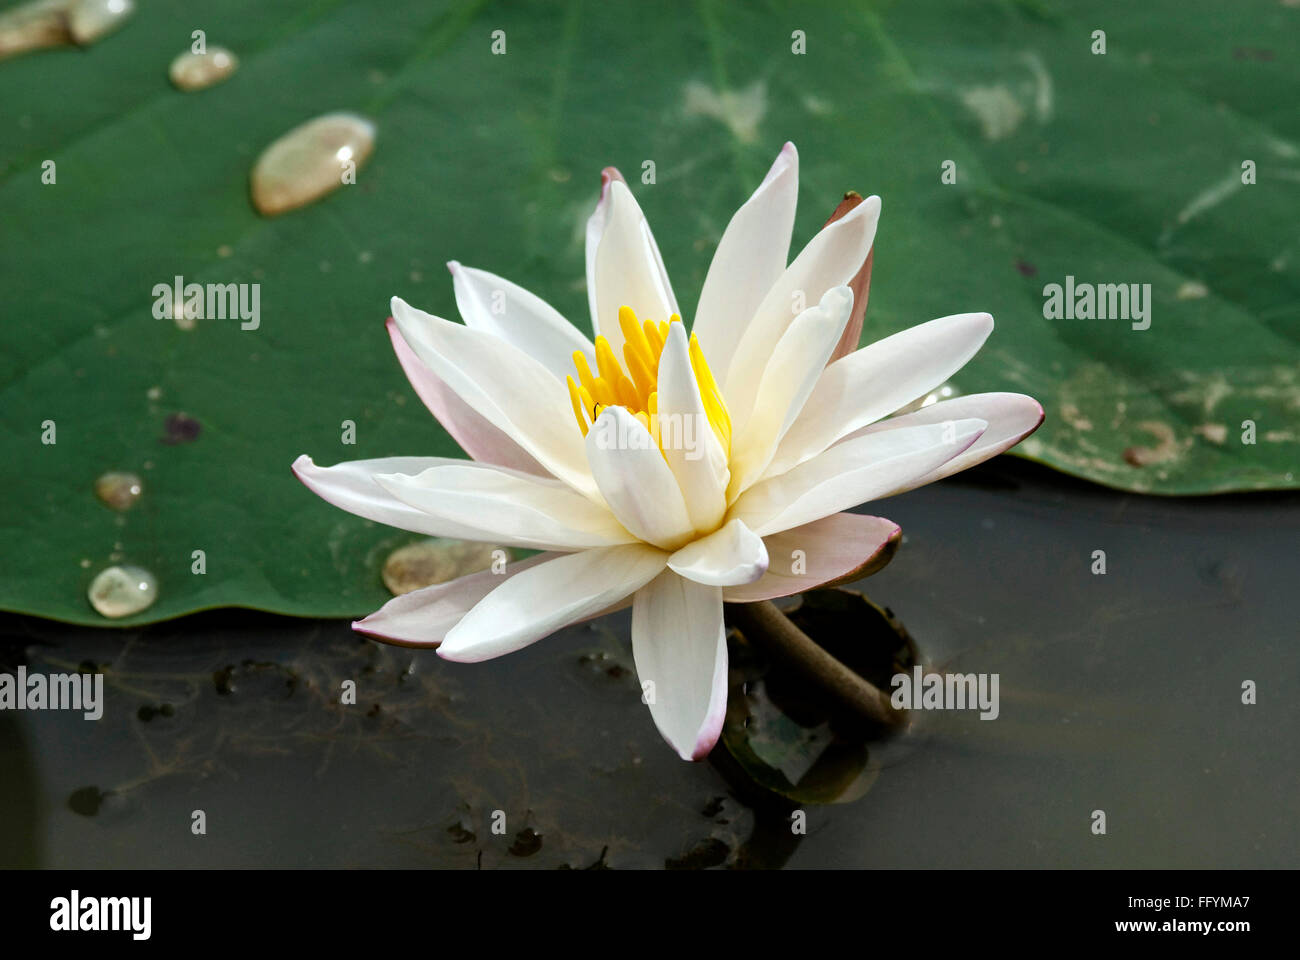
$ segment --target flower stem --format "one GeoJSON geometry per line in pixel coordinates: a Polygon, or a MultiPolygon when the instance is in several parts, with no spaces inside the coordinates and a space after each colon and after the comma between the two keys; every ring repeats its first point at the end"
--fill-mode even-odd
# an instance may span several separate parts
{"type": "Polygon", "coordinates": [[[875,726],[893,730],[907,721],[905,715],[892,706],[888,695],[838,660],[804,633],[771,601],[726,604],[731,622],[751,641],[784,666],[796,671],[825,690],[839,706],[875,726]]]}

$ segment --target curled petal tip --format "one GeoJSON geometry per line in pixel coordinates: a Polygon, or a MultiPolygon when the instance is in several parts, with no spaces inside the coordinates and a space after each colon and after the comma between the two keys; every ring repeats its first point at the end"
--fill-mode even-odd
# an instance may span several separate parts
{"type": "Polygon", "coordinates": [[[1040,402],[1031,397],[1029,399],[1034,403],[1038,410],[1038,413],[1036,421],[1031,428],[1016,441],[1018,443],[1033,433],[1041,426],[1045,419],[1045,409],[1040,402]]]}
{"type": "Polygon", "coordinates": [[[720,738],[722,727],[722,722],[710,723],[701,731],[692,751],[688,755],[684,750],[679,754],[685,760],[693,762],[701,762],[705,760],[714,748],[720,738]]]}
{"type": "Polygon", "coordinates": [[[612,166],[608,166],[601,170],[601,200],[604,201],[608,194],[610,186],[613,182],[621,182],[626,184],[626,180],[618,169],[612,166]]]}

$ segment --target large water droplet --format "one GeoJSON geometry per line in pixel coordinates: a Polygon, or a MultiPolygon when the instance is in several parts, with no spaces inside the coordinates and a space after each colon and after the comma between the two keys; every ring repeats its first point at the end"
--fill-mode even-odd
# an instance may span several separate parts
{"type": "Polygon", "coordinates": [[[112,566],[100,572],[93,580],[88,591],[88,598],[93,608],[104,617],[115,619],[141,612],[151,606],[157,598],[157,582],[152,573],[138,566],[112,566]]]}
{"type": "Polygon", "coordinates": [[[0,59],[30,50],[59,45],[69,42],[65,23],[61,11],[62,3],[46,0],[36,0],[36,2],[21,5],[0,13],[0,59]]]}
{"type": "Polygon", "coordinates": [[[143,492],[143,482],[140,477],[132,473],[111,471],[100,476],[95,483],[95,494],[104,504],[117,511],[129,510],[139,499],[143,492]]]}
{"type": "MultiPolygon", "coordinates": [[[[452,539],[431,538],[401,547],[391,553],[384,564],[382,575],[385,585],[396,596],[431,585],[444,582],[491,567],[495,551],[504,549],[493,545],[452,539]]],[[[505,551],[507,563],[510,558],[509,552],[505,551]]]]}
{"type": "Polygon", "coordinates": [[[375,133],[375,124],[357,115],[339,112],[323,115],[294,128],[268,146],[255,164],[251,177],[251,193],[254,204],[262,215],[272,216],[303,206],[344,185],[346,175],[362,166],[372,151],[375,133]]]}
{"type": "Polygon", "coordinates": [[[0,13],[0,59],[30,50],[76,44],[85,45],[91,43],[120,26],[133,10],[133,0],[35,0],[0,13]]]}
{"type": "Polygon", "coordinates": [[[67,19],[69,32],[74,42],[80,45],[86,45],[94,42],[109,33],[119,28],[134,10],[134,0],[75,0],[67,7],[67,19]]]}
{"type": "Polygon", "coordinates": [[[193,91],[200,90],[220,82],[232,74],[238,66],[238,58],[226,48],[213,46],[204,53],[185,52],[176,57],[172,62],[169,69],[169,76],[173,84],[182,91],[193,91]]]}

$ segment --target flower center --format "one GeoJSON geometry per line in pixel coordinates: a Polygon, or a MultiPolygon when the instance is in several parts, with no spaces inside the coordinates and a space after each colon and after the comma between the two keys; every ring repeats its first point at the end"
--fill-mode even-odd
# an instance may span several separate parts
{"type": "MultiPolygon", "coordinates": [[[[658,374],[660,360],[672,323],[681,323],[680,315],[674,314],[668,322],[640,321],[629,306],[621,306],[617,317],[624,336],[623,357],[626,370],[621,366],[604,336],[595,337],[597,372],[593,375],[582,352],[574,351],[573,360],[579,378],[568,376],[567,383],[575,417],[584,438],[605,406],[621,405],[644,425],[658,445],[660,441],[658,414],[658,374]]],[[[696,337],[693,333],[689,340],[689,360],[702,400],[707,419],[725,454],[729,459],[731,440],[731,419],[696,337]]]]}

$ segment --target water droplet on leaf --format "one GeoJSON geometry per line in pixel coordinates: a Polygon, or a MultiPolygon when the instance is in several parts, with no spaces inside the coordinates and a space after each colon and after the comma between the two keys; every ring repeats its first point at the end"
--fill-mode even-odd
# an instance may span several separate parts
{"type": "MultiPolygon", "coordinates": [[[[26,51],[74,44],[89,45],[119,27],[134,10],[133,0],[35,0],[0,13],[0,59],[26,51]]],[[[30,126],[30,117],[24,116],[19,123],[25,128],[30,126]]]]}
{"type": "Polygon", "coordinates": [[[67,8],[68,30],[74,42],[80,45],[88,45],[120,27],[134,11],[134,0],[75,0],[67,8]]]}
{"type": "Polygon", "coordinates": [[[151,606],[157,598],[157,582],[152,573],[138,566],[118,566],[114,565],[100,572],[93,580],[88,591],[88,599],[94,609],[104,617],[115,619],[141,612],[151,606]]]}
{"type": "Polygon", "coordinates": [[[140,477],[132,473],[111,471],[100,476],[95,483],[95,494],[99,500],[112,509],[122,511],[130,509],[141,497],[143,490],[143,482],[140,477]]]}
{"type": "Polygon", "coordinates": [[[375,130],[373,123],[357,115],[342,112],[323,115],[296,127],[269,145],[257,160],[251,175],[251,191],[254,205],[262,215],[273,216],[306,205],[344,185],[349,168],[354,172],[364,164],[373,149],[375,130]]]}
{"type": "MultiPolygon", "coordinates": [[[[502,548],[487,544],[451,539],[430,538],[395,549],[385,561],[382,574],[385,585],[395,595],[400,595],[428,586],[487,569],[493,564],[493,552],[502,548]]],[[[508,562],[510,558],[509,551],[505,551],[508,562]]]]}
{"type": "Polygon", "coordinates": [[[169,69],[169,76],[173,84],[179,89],[186,92],[204,89],[222,81],[232,74],[238,66],[238,58],[226,48],[213,46],[204,53],[185,52],[177,56],[172,62],[169,69]]]}

